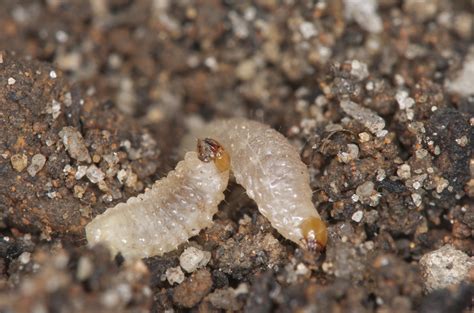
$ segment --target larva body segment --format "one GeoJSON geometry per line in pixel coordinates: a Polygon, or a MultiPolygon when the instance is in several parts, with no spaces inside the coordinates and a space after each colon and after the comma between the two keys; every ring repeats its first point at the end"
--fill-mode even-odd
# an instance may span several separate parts
{"type": "Polygon", "coordinates": [[[89,244],[94,244],[100,242],[108,246],[114,255],[119,251],[127,259],[135,259],[157,255],[161,255],[177,248],[177,246],[198,234],[201,229],[209,226],[220,202],[225,198],[223,193],[227,186],[229,175],[228,169],[223,171],[218,169],[214,162],[202,162],[196,152],[188,152],[183,160],[164,178],[158,181],[146,192],[130,199],[125,203],[121,203],[101,214],[86,226],[86,234],[89,244]]]}
{"type": "Polygon", "coordinates": [[[221,143],[230,156],[232,172],[237,182],[245,188],[248,196],[256,202],[259,210],[284,237],[306,248],[324,248],[327,240],[326,228],[312,202],[312,192],[307,167],[301,160],[299,154],[283,135],[268,126],[261,123],[240,118],[218,120],[210,123],[196,131],[195,135],[215,138],[221,143]]]}

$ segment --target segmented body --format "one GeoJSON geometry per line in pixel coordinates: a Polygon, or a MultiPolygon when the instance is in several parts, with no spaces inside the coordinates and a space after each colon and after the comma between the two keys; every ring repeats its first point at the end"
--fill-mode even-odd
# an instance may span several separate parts
{"type": "Polygon", "coordinates": [[[214,138],[221,143],[230,156],[232,172],[237,182],[245,188],[248,196],[256,202],[259,210],[284,237],[306,248],[325,248],[327,237],[326,228],[312,202],[312,193],[308,171],[306,166],[301,160],[298,152],[283,135],[268,126],[258,122],[240,118],[218,120],[210,123],[195,132],[194,136],[214,138]]]}
{"type": "Polygon", "coordinates": [[[224,170],[218,168],[214,162],[204,162],[199,159],[199,155],[195,152],[188,152],[183,160],[164,178],[158,181],[146,192],[130,199],[125,203],[121,203],[101,214],[86,226],[86,235],[89,243],[94,244],[100,242],[108,246],[114,255],[119,251],[127,259],[135,259],[157,255],[161,255],[176,248],[191,237],[197,235],[201,229],[209,226],[212,222],[212,217],[216,213],[218,204],[225,198],[223,193],[227,186],[229,175],[228,168],[224,170]]]}

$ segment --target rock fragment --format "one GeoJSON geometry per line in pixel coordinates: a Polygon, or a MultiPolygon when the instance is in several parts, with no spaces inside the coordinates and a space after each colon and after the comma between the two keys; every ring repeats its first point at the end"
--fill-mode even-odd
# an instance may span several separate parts
{"type": "Polygon", "coordinates": [[[28,166],[27,170],[30,176],[35,177],[38,172],[43,168],[46,162],[46,158],[44,155],[40,154],[37,154],[32,157],[32,158],[30,166],[28,166]]]}
{"type": "Polygon", "coordinates": [[[373,0],[344,0],[344,11],[345,15],[348,20],[354,20],[365,30],[372,33],[380,33],[383,29],[382,20],[377,12],[377,1],[373,0]]]}
{"type": "Polygon", "coordinates": [[[337,156],[340,161],[347,164],[348,163],[349,163],[352,161],[357,159],[359,155],[359,148],[357,145],[353,144],[347,144],[347,152],[343,151],[339,152],[337,156]]]}
{"type": "Polygon", "coordinates": [[[179,259],[180,261],[180,265],[186,272],[190,273],[194,272],[197,268],[204,267],[209,261],[211,257],[211,253],[207,251],[203,251],[193,247],[188,247],[190,248],[185,249],[181,255],[179,259]]]}
{"type": "Polygon", "coordinates": [[[214,307],[222,310],[235,311],[241,309],[242,305],[237,299],[238,293],[232,288],[227,288],[223,289],[217,289],[207,297],[211,303],[214,307]]]}
{"type": "Polygon", "coordinates": [[[176,304],[185,308],[191,308],[197,304],[208,294],[211,289],[212,285],[212,278],[210,272],[204,269],[202,270],[198,270],[181,284],[174,289],[173,296],[173,300],[176,304]]]}
{"type": "Polygon", "coordinates": [[[184,281],[185,277],[185,276],[182,270],[181,271],[181,267],[177,266],[178,267],[172,267],[167,269],[165,273],[166,278],[170,285],[176,284],[180,284],[184,281]]]}
{"type": "Polygon", "coordinates": [[[89,257],[85,256],[83,256],[79,259],[77,268],[76,277],[79,281],[84,281],[86,280],[90,277],[94,270],[93,265],[89,257]]]}
{"type": "Polygon", "coordinates": [[[472,82],[474,81],[474,47],[471,53],[467,56],[462,68],[454,80],[446,82],[446,88],[451,92],[459,94],[462,96],[467,97],[474,94],[474,90],[472,82]]]}
{"type": "Polygon", "coordinates": [[[68,127],[63,127],[59,134],[70,156],[80,162],[84,162],[91,163],[91,158],[88,151],[83,138],[79,131],[77,131],[74,127],[66,126],[68,127]]]}
{"type": "Polygon", "coordinates": [[[352,75],[358,79],[360,82],[369,76],[368,68],[367,64],[362,62],[358,60],[352,60],[351,63],[351,75],[352,75]]]}
{"type": "Polygon", "coordinates": [[[10,160],[12,166],[17,172],[21,172],[22,171],[26,168],[28,160],[26,155],[24,154],[16,154],[12,156],[10,160]]]}
{"type": "Polygon", "coordinates": [[[97,166],[93,165],[90,166],[89,166],[86,172],[86,175],[89,180],[93,183],[97,183],[105,179],[105,175],[97,166]]]}
{"type": "Polygon", "coordinates": [[[353,214],[351,218],[354,222],[358,223],[362,220],[363,216],[363,211],[359,210],[357,211],[353,214]]]}
{"type": "Polygon", "coordinates": [[[473,270],[474,264],[474,260],[466,254],[450,245],[445,245],[439,249],[425,254],[420,260],[420,264],[422,271],[426,291],[431,292],[435,290],[449,287],[468,280],[469,272],[473,270]]]}
{"type": "Polygon", "coordinates": [[[356,103],[349,100],[342,100],[340,105],[344,112],[362,124],[372,133],[376,135],[382,134],[380,133],[385,127],[385,120],[373,111],[367,108],[363,107],[356,103]]]}
{"type": "Polygon", "coordinates": [[[403,9],[408,13],[414,15],[417,20],[421,21],[425,21],[429,19],[434,17],[438,11],[440,1],[436,0],[406,0],[403,4],[403,9]]]}

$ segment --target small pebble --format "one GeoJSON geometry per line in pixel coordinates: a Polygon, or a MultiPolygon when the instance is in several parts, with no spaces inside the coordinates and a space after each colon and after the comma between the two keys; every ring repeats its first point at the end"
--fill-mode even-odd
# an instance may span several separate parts
{"type": "Polygon", "coordinates": [[[84,187],[79,185],[75,185],[74,188],[74,197],[80,199],[82,198],[86,190],[84,187]]]}
{"type": "Polygon", "coordinates": [[[416,150],[415,154],[417,159],[423,159],[428,155],[428,151],[425,149],[418,149],[420,150],[416,150]]]}
{"type": "Polygon", "coordinates": [[[466,56],[466,57],[462,68],[455,79],[446,83],[446,88],[451,92],[456,93],[462,96],[467,97],[470,95],[474,95],[474,90],[472,87],[472,83],[474,80],[474,50],[466,56]]]}
{"type": "Polygon", "coordinates": [[[403,164],[398,168],[397,173],[397,174],[400,178],[405,179],[409,179],[411,176],[411,167],[407,164],[403,164]]]}
{"type": "Polygon", "coordinates": [[[93,265],[89,257],[83,256],[79,259],[77,269],[76,276],[78,280],[83,281],[87,280],[91,275],[93,272],[93,265]]]}
{"type": "Polygon", "coordinates": [[[319,33],[313,24],[313,23],[305,21],[299,25],[299,29],[301,33],[305,39],[309,39],[312,37],[317,35],[319,33]]]}
{"type": "Polygon", "coordinates": [[[378,169],[377,172],[376,180],[380,182],[381,181],[383,181],[386,177],[386,173],[384,169],[378,169]]]}
{"type": "MultiPolygon", "coordinates": [[[[383,134],[379,132],[385,128],[385,120],[373,111],[367,108],[363,107],[356,103],[349,100],[343,100],[339,103],[344,112],[365,126],[371,133],[375,134],[379,134],[379,138],[383,134]]],[[[386,134],[385,132],[383,136],[386,134]]]]}
{"type": "Polygon", "coordinates": [[[437,193],[441,193],[443,192],[445,188],[449,186],[449,181],[446,179],[442,177],[438,180],[436,187],[436,191],[437,193]]]}
{"type": "Polygon", "coordinates": [[[462,137],[455,140],[458,145],[462,147],[464,147],[468,144],[469,140],[468,140],[467,136],[462,136],[462,137]]]}
{"type": "Polygon", "coordinates": [[[211,293],[207,297],[214,307],[223,310],[230,312],[236,311],[240,309],[242,305],[238,300],[235,293],[234,289],[230,288],[223,289],[218,289],[211,293]]]}
{"type": "Polygon", "coordinates": [[[450,245],[445,245],[439,249],[425,254],[420,260],[420,266],[422,270],[422,275],[424,279],[425,288],[428,292],[449,287],[460,283],[464,281],[468,281],[468,276],[474,265],[473,259],[463,252],[450,245]]]}
{"type": "Polygon", "coordinates": [[[359,148],[357,145],[353,144],[348,144],[347,147],[347,152],[340,152],[338,153],[338,157],[340,161],[347,164],[348,163],[352,161],[357,159],[359,155],[359,148]]]}
{"type": "Polygon", "coordinates": [[[311,272],[305,264],[301,263],[299,263],[296,267],[295,273],[298,275],[305,276],[307,276],[311,272]]]}
{"type": "Polygon", "coordinates": [[[359,138],[362,143],[370,141],[370,134],[369,134],[366,132],[361,132],[363,133],[359,133],[359,138]]]}
{"type": "Polygon", "coordinates": [[[363,211],[359,210],[360,211],[356,211],[352,216],[353,217],[351,217],[354,222],[358,223],[362,220],[363,216],[363,211]]]}
{"type": "Polygon", "coordinates": [[[363,80],[369,76],[369,74],[367,64],[364,63],[357,60],[353,60],[351,63],[351,75],[355,76],[359,81],[363,80]]]}
{"type": "Polygon", "coordinates": [[[248,294],[249,290],[248,284],[244,283],[240,283],[235,290],[235,294],[237,295],[244,294],[248,294]]]}
{"type": "Polygon", "coordinates": [[[35,177],[38,172],[43,168],[46,162],[46,158],[44,155],[40,154],[37,154],[32,157],[32,158],[30,166],[28,166],[27,170],[30,176],[35,177]]]}
{"type": "Polygon", "coordinates": [[[61,111],[61,103],[53,99],[49,106],[48,104],[47,110],[46,108],[47,113],[52,114],[53,119],[55,119],[60,115],[61,111]]]}
{"type": "Polygon", "coordinates": [[[404,110],[412,108],[415,103],[414,99],[410,97],[409,96],[408,92],[404,90],[398,90],[395,96],[396,100],[399,105],[400,110],[404,110]]]}
{"type": "Polygon", "coordinates": [[[367,204],[373,207],[377,206],[379,203],[381,196],[381,194],[375,191],[375,187],[373,182],[369,181],[368,181],[356,187],[356,194],[359,198],[359,201],[363,204],[367,204]]]}
{"type": "Polygon", "coordinates": [[[7,83],[8,81],[8,85],[13,85],[17,82],[16,81],[13,77],[9,77],[7,83]]]}
{"type": "Polygon", "coordinates": [[[86,175],[87,168],[89,167],[85,166],[81,166],[83,165],[79,166],[78,167],[75,175],[75,179],[78,180],[79,180],[86,175]]]}
{"type": "Polygon", "coordinates": [[[181,267],[187,272],[190,273],[194,272],[198,268],[206,266],[209,261],[211,257],[211,253],[207,251],[203,251],[193,247],[188,247],[190,248],[185,249],[179,258],[181,267]]]}
{"type": "Polygon", "coordinates": [[[121,184],[122,183],[125,181],[127,175],[127,171],[124,169],[122,169],[117,172],[117,178],[121,184]]]}
{"type": "Polygon", "coordinates": [[[12,156],[10,160],[11,163],[13,168],[18,172],[19,172],[23,171],[26,167],[28,162],[28,159],[26,155],[24,154],[16,154],[12,156]]]}
{"type": "Polygon", "coordinates": [[[374,183],[370,181],[368,181],[358,186],[356,190],[356,194],[361,198],[370,196],[374,191],[374,183]]]}
{"type": "Polygon", "coordinates": [[[96,154],[94,154],[92,158],[93,163],[99,163],[101,159],[101,156],[96,154]]]}
{"type": "Polygon", "coordinates": [[[256,65],[253,60],[245,60],[238,65],[236,69],[236,74],[238,78],[244,81],[249,80],[255,76],[256,70],[256,65]]]}
{"type": "Polygon", "coordinates": [[[422,199],[421,195],[417,194],[418,193],[415,193],[411,194],[411,197],[416,207],[419,207],[422,203],[422,199]]]}
{"type": "Polygon", "coordinates": [[[194,306],[200,302],[210,291],[212,287],[212,277],[209,271],[202,269],[195,272],[183,282],[181,284],[174,288],[173,295],[173,302],[178,305],[185,308],[190,308],[194,306]]]}
{"type": "Polygon", "coordinates": [[[57,74],[53,69],[51,72],[50,70],[49,76],[53,79],[57,78],[57,74]]]}
{"type": "Polygon", "coordinates": [[[363,29],[371,33],[379,33],[383,30],[383,26],[381,17],[377,14],[377,6],[378,2],[375,0],[344,0],[344,14],[348,20],[355,20],[359,25],[363,29]]]}
{"type": "Polygon", "coordinates": [[[439,5],[440,1],[434,0],[405,0],[403,3],[403,8],[407,13],[415,16],[418,21],[424,21],[433,17],[434,17],[438,10],[439,5]]]}
{"type": "Polygon", "coordinates": [[[86,175],[89,180],[93,183],[97,183],[101,181],[105,178],[105,174],[98,168],[94,165],[90,165],[92,166],[89,166],[86,172],[86,175]]]}
{"type": "Polygon", "coordinates": [[[184,281],[185,277],[185,276],[182,270],[181,271],[181,267],[177,266],[177,267],[168,268],[165,273],[166,278],[169,284],[172,285],[176,284],[180,284],[184,281]]]}
{"type": "Polygon", "coordinates": [[[78,160],[76,161],[91,163],[91,158],[88,151],[83,138],[80,132],[73,127],[63,127],[59,134],[69,154],[72,158],[78,160]]]}
{"type": "Polygon", "coordinates": [[[28,264],[30,262],[31,258],[31,253],[29,252],[23,252],[19,257],[19,261],[23,264],[28,264]]]}

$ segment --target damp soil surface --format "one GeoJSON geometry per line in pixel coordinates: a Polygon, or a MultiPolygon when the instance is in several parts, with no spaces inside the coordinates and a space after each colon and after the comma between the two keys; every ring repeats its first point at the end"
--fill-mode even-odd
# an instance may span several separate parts
{"type": "Polygon", "coordinates": [[[427,0],[245,1],[200,0],[196,1],[142,0],[67,1],[3,0],[0,5],[0,312],[443,312],[470,312],[473,291],[474,159],[472,154],[474,117],[474,9],[472,1],[427,0]],[[262,121],[284,134],[299,152],[309,170],[314,204],[328,225],[329,239],[325,252],[307,252],[277,233],[238,184],[230,184],[213,225],[171,253],[129,263],[119,255],[113,258],[105,246],[87,247],[84,228],[91,218],[143,191],[171,170],[180,159],[179,142],[183,136],[200,122],[236,116],[262,121]]]}

